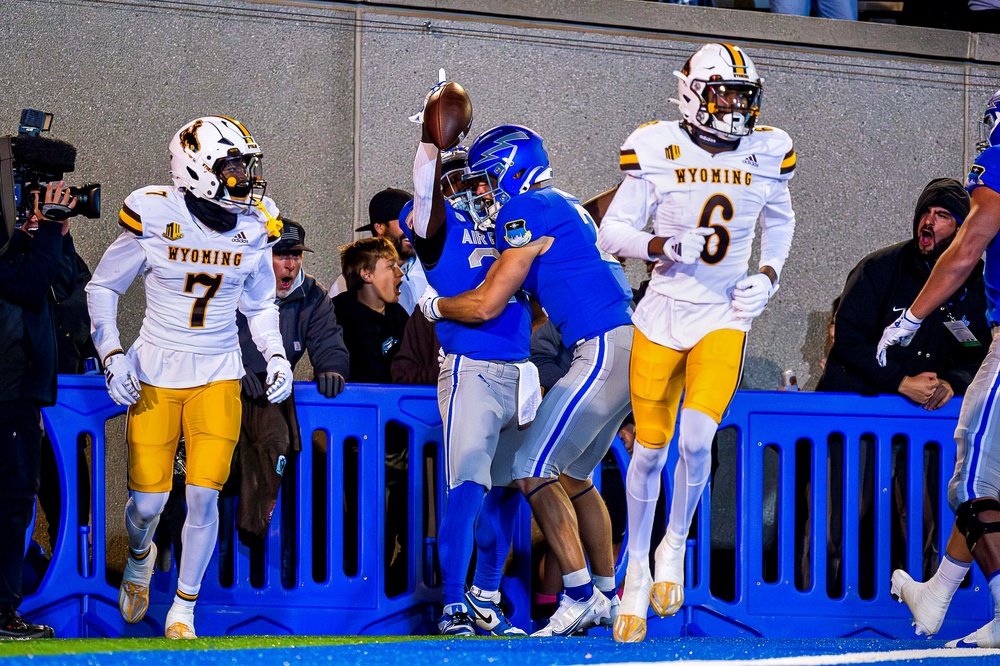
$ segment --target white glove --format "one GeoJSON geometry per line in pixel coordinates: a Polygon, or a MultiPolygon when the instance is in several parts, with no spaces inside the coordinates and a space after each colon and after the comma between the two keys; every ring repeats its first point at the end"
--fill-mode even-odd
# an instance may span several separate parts
{"type": "Polygon", "coordinates": [[[433,86],[426,96],[422,107],[420,111],[413,115],[408,117],[408,121],[418,124],[422,124],[423,119],[422,117],[423,111],[427,101],[434,92],[440,88],[443,84],[447,82],[445,71],[443,68],[440,68],[438,74],[438,83],[433,86]]]}
{"type": "Polygon", "coordinates": [[[437,359],[439,367],[443,366],[446,359],[446,354],[443,349],[443,347],[439,347],[437,359]]]}
{"type": "Polygon", "coordinates": [[[737,319],[749,321],[761,315],[770,298],[777,289],[768,276],[763,273],[759,273],[742,279],[736,283],[732,296],[732,301],[731,305],[736,314],[737,319]]]}
{"type": "Polygon", "coordinates": [[[706,237],[715,234],[714,230],[709,227],[697,227],[666,239],[663,248],[663,253],[666,258],[676,263],[691,264],[699,259],[706,242],[706,237]]]}
{"type": "Polygon", "coordinates": [[[912,340],[923,320],[917,318],[911,314],[909,309],[905,309],[895,321],[886,327],[878,344],[876,357],[881,368],[886,366],[887,347],[898,344],[906,348],[912,340]]]}
{"type": "Polygon", "coordinates": [[[421,312],[426,319],[433,322],[441,320],[442,316],[436,302],[440,299],[436,290],[432,286],[428,285],[418,301],[418,306],[421,312]]]}
{"type": "Polygon", "coordinates": [[[269,402],[274,403],[282,402],[291,395],[293,384],[293,373],[289,361],[282,356],[276,354],[268,361],[266,370],[267,384],[266,396],[269,402]]]}
{"type": "Polygon", "coordinates": [[[134,365],[125,354],[119,351],[113,354],[105,360],[105,369],[106,385],[109,395],[116,404],[126,406],[135,404],[140,398],[141,388],[138,381],[134,365]]]}

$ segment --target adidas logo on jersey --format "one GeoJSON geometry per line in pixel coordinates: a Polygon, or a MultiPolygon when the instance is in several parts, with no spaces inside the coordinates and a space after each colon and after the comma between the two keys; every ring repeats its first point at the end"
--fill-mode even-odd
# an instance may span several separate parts
{"type": "Polygon", "coordinates": [[[757,167],[759,166],[755,155],[751,154],[751,155],[747,157],[742,160],[743,163],[753,167],[757,167]]]}
{"type": "Polygon", "coordinates": [[[244,244],[248,244],[249,242],[244,232],[240,230],[240,232],[230,240],[234,243],[244,244]]]}

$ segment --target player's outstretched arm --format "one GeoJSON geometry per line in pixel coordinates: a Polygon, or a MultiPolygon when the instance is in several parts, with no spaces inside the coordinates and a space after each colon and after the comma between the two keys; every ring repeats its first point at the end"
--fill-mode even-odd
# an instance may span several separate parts
{"type": "Polygon", "coordinates": [[[433,301],[433,310],[436,317],[477,324],[492,319],[499,315],[524,282],[532,263],[551,243],[551,237],[544,237],[519,248],[506,249],[491,267],[484,282],[477,288],[452,297],[438,298],[433,301]]]}

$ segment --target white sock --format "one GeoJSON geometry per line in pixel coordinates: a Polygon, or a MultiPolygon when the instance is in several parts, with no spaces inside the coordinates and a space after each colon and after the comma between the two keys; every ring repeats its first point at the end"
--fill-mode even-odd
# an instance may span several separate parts
{"type": "Polygon", "coordinates": [[[1000,618],[1000,575],[993,574],[995,575],[989,580],[989,586],[994,602],[994,606],[995,618],[1000,618]]]}
{"type": "Polygon", "coordinates": [[[617,586],[616,579],[612,576],[595,576],[593,578],[593,583],[596,588],[610,598],[617,590],[617,586]]]}
{"type": "Polygon", "coordinates": [[[592,580],[588,569],[585,568],[566,574],[562,576],[564,588],[578,587],[592,582],[592,580]]]}
{"type": "Polygon", "coordinates": [[[950,602],[954,594],[961,584],[970,568],[972,563],[966,563],[955,560],[946,555],[942,559],[938,569],[927,583],[929,589],[937,595],[950,602]]]}

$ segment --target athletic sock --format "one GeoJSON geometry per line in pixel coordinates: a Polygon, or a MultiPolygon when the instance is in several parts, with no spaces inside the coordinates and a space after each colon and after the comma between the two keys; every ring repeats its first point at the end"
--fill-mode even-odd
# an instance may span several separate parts
{"type": "Polygon", "coordinates": [[[444,518],[439,529],[439,554],[443,580],[443,599],[445,606],[458,603],[464,604],[465,585],[474,545],[475,524],[485,496],[485,487],[471,481],[466,481],[454,488],[450,489],[444,518]]]}
{"type": "Polygon", "coordinates": [[[476,525],[476,549],[477,555],[474,585],[482,590],[498,590],[502,577],[503,566],[506,560],[514,533],[517,513],[522,501],[522,496],[518,488],[494,487],[486,494],[476,525]]]}
{"type": "Polygon", "coordinates": [[[562,576],[565,593],[567,596],[576,601],[587,601],[593,594],[594,586],[588,570],[585,568],[562,576]]]}

